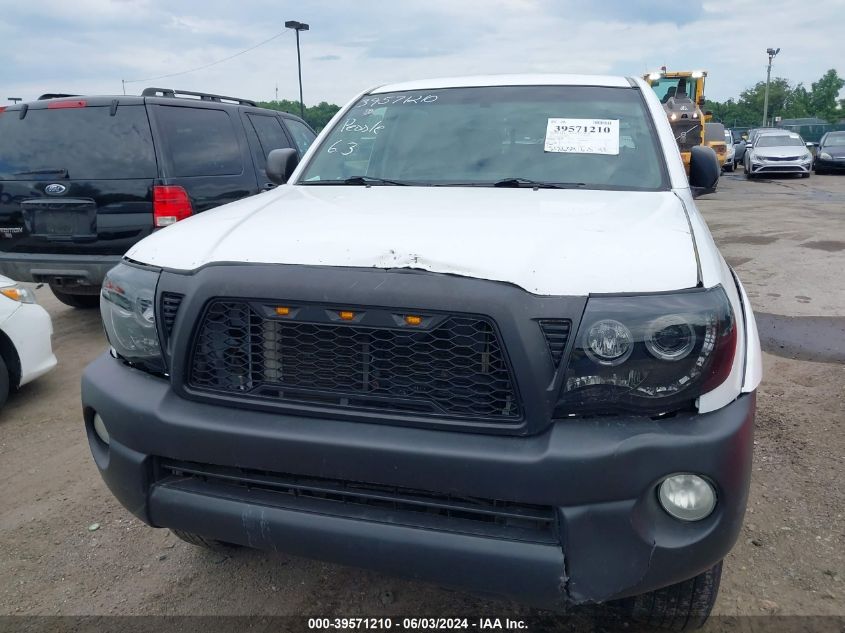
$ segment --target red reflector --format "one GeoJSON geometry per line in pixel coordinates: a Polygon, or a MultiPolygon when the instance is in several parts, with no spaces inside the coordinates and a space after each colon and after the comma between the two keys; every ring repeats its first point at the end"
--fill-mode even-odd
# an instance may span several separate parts
{"type": "Polygon", "coordinates": [[[154,227],[164,227],[184,219],[192,215],[192,206],[187,193],[182,186],[154,186],[153,194],[154,227]]]}
{"type": "Polygon", "coordinates": [[[87,103],[85,100],[63,100],[61,101],[52,101],[47,104],[47,109],[57,109],[80,108],[86,107],[87,103]]]}

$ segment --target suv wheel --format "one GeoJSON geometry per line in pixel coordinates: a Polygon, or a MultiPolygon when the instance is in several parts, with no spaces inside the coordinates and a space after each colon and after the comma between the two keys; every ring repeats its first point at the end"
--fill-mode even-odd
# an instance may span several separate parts
{"type": "Polygon", "coordinates": [[[177,537],[185,542],[195,546],[200,547],[214,551],[221,552],[228,551],[238,547],[237,545],[207,538],[198,534],[190,532],[174,529],[169,530],[177,537]]]}
{"type": "Polygon", "coordinates": [[[88,309],[99,307],[99,293],[91,294],[76,294],[68,293],[58,289],[55,285],[50,285],[51,290],[58,300],[67,305],[75,308],[88,309]]]}
{"type": "Polygon", "coordinates": [[[701,627],[707,619],[715,603],[719,588],[722,569],[722,561],[696,577],[677,584],[624,600],[621,605],[626,615],[632,620],[649,626],[678,631],[688,630],[701,627]]]}

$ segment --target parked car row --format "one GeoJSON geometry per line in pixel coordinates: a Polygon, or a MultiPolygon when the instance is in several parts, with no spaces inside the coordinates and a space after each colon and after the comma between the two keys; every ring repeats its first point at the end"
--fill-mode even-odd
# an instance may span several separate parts
{"type": "Polygon", "coordinates": [[[748,178],[753,178],[764,175],[795,174],[807,178],[813,170],[818,174],[845,172],[845,131],[829,132],[823,136],[818,146],[812,143],[806,143],[799,134],[780,128],[757,128],[748,131],[747,138],[738,137],[730,130],[725,130],[725,139],[729,147],[727,157],[723,166],[724,171],[732,171],[741,163],[748,178]],[[810,150],[815,147],[815,154],[810,150]]]}
{"type": "Polygon", "coordinates": [[[75,307],[93,307],[99,304],[99,289],[105,275],[133,244],[157,230],[190,216],[276,187],[266,174],[266,157],[273,149],[292,148],[300,157],[315,138],[315,133],[300,117],[258,107],[254,101],[205,93],[148,88],[139,96],[59,96],[0,108],[0,272],[20,281],[46,282],[60,301],[75,307]]]}

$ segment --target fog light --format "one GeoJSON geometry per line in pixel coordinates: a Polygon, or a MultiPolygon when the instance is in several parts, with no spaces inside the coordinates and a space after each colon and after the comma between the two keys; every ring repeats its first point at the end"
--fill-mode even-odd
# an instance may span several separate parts
{"type": "Polygon", "coordinates": [[[716,494],[711,484],[701,477],[691,474],[679,474],[668,477],[661,483],[658,493],[660,502],[665,511],[675,518],[686,521],[696,521],[706,518],[713,510],[716,503],[716,494]]]}
{"type": "Polygon", "coordinates": [[[94,414],[93,426],[95,433],[102,442],[108,445],[110,440],[109,435],[103,420],[99,414],[94,414]]]}

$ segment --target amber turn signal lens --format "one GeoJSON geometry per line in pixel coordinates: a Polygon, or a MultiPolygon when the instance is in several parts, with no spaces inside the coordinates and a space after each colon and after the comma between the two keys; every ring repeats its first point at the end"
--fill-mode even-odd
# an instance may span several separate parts
{"type": "Polygon", "coordinates": [[[415,315],[405,315],[405,322],[409,325],[416,326],[422,324],[422,317],[415,315]]]}
{"type": "Polygon", "coordinates": [[[351,311],[341,311],[340,310],[339,315],[342,320],[348,320],[346,321],[353,320],[355,317],[355,312],[351,311]]]}
{"type": "Polygon", "coordinates": [[[278,306],[276,307],[275,308],[275,314],[279,316],[288,316],[290,313],[290,308],[288,307],[282,306],[278,306]]]}

